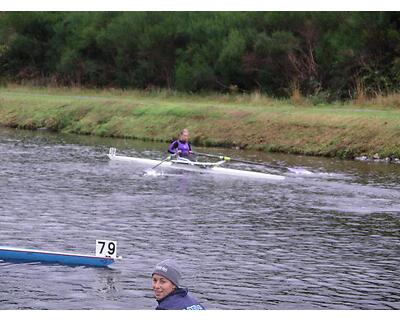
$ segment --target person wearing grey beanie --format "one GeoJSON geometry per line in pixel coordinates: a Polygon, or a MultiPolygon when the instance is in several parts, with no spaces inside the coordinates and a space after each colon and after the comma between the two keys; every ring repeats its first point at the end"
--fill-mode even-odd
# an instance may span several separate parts
{"type": "Polygon", "coordinates": [[[152,285],[155,298],[158,303],[156,310],[204,310],[205,308],[194,298],[188,293],[188,289],[181,287],[181,279],[182,281],[181,270],[175,261],[171,259],[166,259],[157,264],[154,269],[152,275],[152,285]]]}

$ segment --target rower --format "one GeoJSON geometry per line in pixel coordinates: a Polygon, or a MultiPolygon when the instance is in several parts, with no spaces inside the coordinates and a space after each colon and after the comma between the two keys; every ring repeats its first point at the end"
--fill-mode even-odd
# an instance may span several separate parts
{"type": "Polygon", "coordinates": [[[184,128],[180,133],[178,139],[173,141],[169,146],[168,151],[171,154],[177,154],[179,158],[180,157],[183,157],[188,159],[193,160],[192,151],[192,149],[189,140],[189,133],[188,129],[184,128]]]}
{"type": "Polygon", "coordinates": [[[156,310],[204,310],[205,308],[194,298],[188,294],[188,289],[182,288],[181,285],[181,272],[175,261],[171,259],[168,259],[161,262],[156,265],[152,274],[152,285],[155,298],[158,303],[156,310]]]}

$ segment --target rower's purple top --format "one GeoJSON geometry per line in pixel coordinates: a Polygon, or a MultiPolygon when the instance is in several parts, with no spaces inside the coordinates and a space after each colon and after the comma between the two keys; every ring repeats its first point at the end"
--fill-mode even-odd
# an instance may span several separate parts
{"type": "Polygon", "coordinates": [[[188,156],[190,151],[192,151],[191,146],[189,142],[185,142],[180,140],[175,140],[169,145],[168,152],[172,154],[174,154],[178,152],[178,151],[182,151],[180,153],[181,156],[188,156]]]}

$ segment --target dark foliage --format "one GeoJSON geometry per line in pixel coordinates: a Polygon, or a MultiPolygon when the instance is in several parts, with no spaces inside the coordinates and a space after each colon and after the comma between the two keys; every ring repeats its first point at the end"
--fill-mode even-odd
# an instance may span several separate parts
{"type": "Polygon", "coordinates": [[[11,12],[0,14],[0,77],[4,80],[20,82],[31,81],[38,84],[68,85],[75,86],[136,88],[166,88],[189,92],[210,91],[252,92],[256,90],[274,96],[289,96],[295,90],[306,96],[322,96],[327,99],[352,98],[361,93],[365,95],[387,94],[398,90],[400,79],[400,12],[185,12],[103,12],[91,13],[11,12]]]}

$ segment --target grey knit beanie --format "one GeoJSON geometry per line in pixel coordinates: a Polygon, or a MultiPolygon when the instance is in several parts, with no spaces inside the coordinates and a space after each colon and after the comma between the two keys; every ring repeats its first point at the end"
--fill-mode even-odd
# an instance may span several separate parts
{"type": "Polygon", "coordinates": [[[181,281],[181,272],[178,266],[174,260],[170,259],[166,259],[156,265],[152,274],[152,275],[157,274],[163,276],[172,282],[176,287],[180,287],[181,281]]]}

